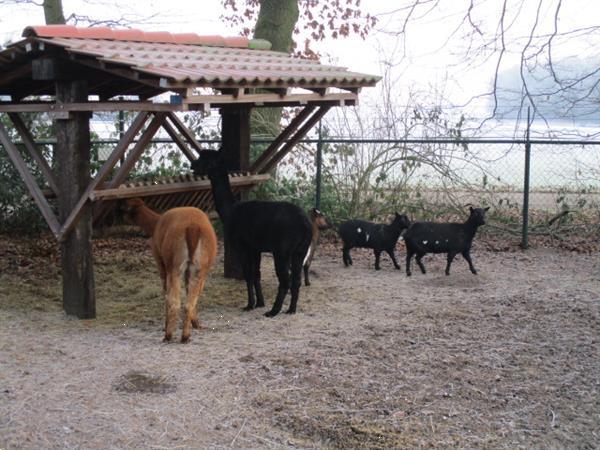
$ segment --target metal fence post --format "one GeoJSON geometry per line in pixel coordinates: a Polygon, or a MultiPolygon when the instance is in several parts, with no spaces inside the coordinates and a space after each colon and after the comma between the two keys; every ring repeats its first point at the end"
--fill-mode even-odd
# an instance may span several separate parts
{"type": "Polygon", "coordinates": [[[315,206],[316,209],[320,209],[321,198],[322,180],[322,148],[323,144],[322,137],[322,126],[321,121],[319,121],[318,134],[317,148],[316,159],[316,183],[315,206]]]}
{"type": "Polygon", "coordinates": [[[522,218],[522,240],[520,246],[523,250],[528,248],[528,228],[529,206],[530,176],[530,163],[531,153],[530,130],[530,107],[528,107],[527,114],[527,122],[525,146],[525,157],[524,180],[523,205],[522,218]]]}

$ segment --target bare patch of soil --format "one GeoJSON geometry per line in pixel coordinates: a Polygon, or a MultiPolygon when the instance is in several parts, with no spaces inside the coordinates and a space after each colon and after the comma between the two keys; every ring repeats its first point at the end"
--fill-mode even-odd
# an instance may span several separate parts
{"type": "MultiPolygon", "coordinates": [[[[425,256],[426,276],[414,269],[412,278],[394,269],[387,256],[382,256],[382,271],[373,270],[374,259],[368,250],[353,250],[354,266],[345,269],[336,242],[325,243],[314,260],[311,287],[302,287],[298,314],[265,318],[263,309],[245,313],[245,283],[223,278],[220,260],[198,305],[203,328],[193,331],[191,344],[162,344],[163,307],[158,276],[144,239],[133,238],[95,241],[95,267],[98,319],[83,321],[65,316],[61,309],[60,278],[57,254],[52,243],[0,236],[0,448],[416,448],[598,448],[600,441],[600,255],[595,251],[581,254],[542,246],[523,252],[509,242],[477,240],[472,253],[479,275],[471,275],[464,260],[456,259],[449,277],[444,276],[445,256],[425,256]]],[[[272,258],[264,256],[262,274],[267,307],[271,306],[276,289],[272,258]]],[[[399,259],[404,260],[402,245],[398,245],[399,259]]]]}

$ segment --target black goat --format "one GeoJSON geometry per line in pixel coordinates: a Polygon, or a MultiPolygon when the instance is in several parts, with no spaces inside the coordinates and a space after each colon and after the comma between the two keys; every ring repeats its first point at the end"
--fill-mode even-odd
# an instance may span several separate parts
{"type": "Polygon", "coordinates": [[[350,255],[350,250],[355,247],[364,248],[370,248],[374,250],[375,258],[375,269],[380,271],[380,255],[382,251],[386,251],[391,258],[396,269],[400,269],[394,254],[395,247],[402,231],[410,226],[410,222],[406,215],[399,215],[397,212],[393,221],[389,224],[379,224],[358,219],[345,221],[339,227],[339,232],[343,242],[343,261],[345,266],[352,265],[353,261],[350,255]]]}
{"type": "Polygon", "coordinates": [[[309,269],[319,242],[320,236],[320,231],[328,229],[332,227],[331,223],[321,211],[313,207],[309,212],[312,225],[312,238],[308,253],[303,264],[305,286],[310,286],[309,273],[309,269]]]}
{"type": "Polygon", "coordinates": [[[247,287],[248,297],[247,311],[265,305],[260,282],[261,252],[272,252],[279,285],[275,302],[266,316],[273,317],[280,312],[284,299],[291,286],[291,302],[287,313],[292,314],[296,312],[301,280],[303,261],[308,251],[312,236],[310,220],[301,208],[291,203],[285,202],[256,201],[236,202],[232,193],[224,160],[220,151],[201,151],[199,158],[192,162],[192,168],[197,175],[209,175],[216,209],[224,225],[226,238],[230,242],[236,253],[242,266],[247,287]]]}
{"type": "Polygon", "coordinates": [[[461,253],[469,265],[470,270],[473,274],[477,274],[470,256],[470,251],[473,239],[479,226],[485,225],[485,213],[489,208],[470,208],[470,215],[466,222],[460,223],[415,222],[404,235],[406,247],[406,272],[407,276],[411,275],[410,265],[412,256],[416,254],[416,261],[422,273],[427,273],[421,259],[427,253],[447,253],[447,265],[444,273],[449,276],[451,263],[457,254],[461,253]]]}

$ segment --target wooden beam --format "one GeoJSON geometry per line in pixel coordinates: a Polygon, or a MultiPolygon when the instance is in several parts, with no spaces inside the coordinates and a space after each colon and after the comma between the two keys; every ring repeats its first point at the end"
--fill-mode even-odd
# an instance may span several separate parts
{"type": "Polygon", "coordinates": [[[42,191],[29,171],[25,162],[21,156],[18,149],[15,144],[11,141],[7,131],[3,124],[0,121],[0,140],[6,151],[16,168],[43,216],[54,235],[58,236],[60,228],[58,221],[42,191]]]}
{"type": "Polygon", "coordinates": [[[255,161],[250,168],[251,172],[258,173],[268,159],[270,159],[289,136],[293,134],[297,129],[313,112],[316,108],[314,105],[305,107],[275,139],[269,146],[255,161]]]}
{"type": "Polygon", "coordinates": [[[215,106],[221,106],[229,104],[246,104],[255,105],[292,104],[306,105],[312,102],[331,102],[341,104],[348,102],[356,102],[358,98],[357,94],[351,92],[339,93],[304,93],[280,95],[286,90],[271,88],[276,90],[276,92],[270,93],[246,94],[237,97],[233,95],[192,95],[183,99],[183,103],[188,105],[199,104],[209,104],[215,106]]]}
{"type": "Polygon", "coordinates": [[[190,145],[194,147],[198,152],[202,151],[202,148],[191,131],[179,118],[179,117],[172,112],[171,112],[166,115],[171,122],[177,129],[186,139],[190,145]]]}
{"type": "Polygon", "coordinates": [[[8,113],[9,116],[15,128],[19,134],[24,145],[32,159],[37,163],[47,183],[54,195],[58,195],[59,193],[58,187],[52,170],[46,160],[37,147],[31,134],[23,121],[19,115],[15,113],[8,113]]]}
{"type": "Polygon", "coordinates": [[[262,173],[270,171],[283,157],[289,153],[299,140],[303,138],[306,134],[328,111],[331,107],[320,107],[313,115],[283,146],[275,155],[267,161],[265,163],[260,171],[262,173]]]}
{"type": "Polygon", "coordinates": [[[0,112],[46,112],[48,113],[61,111],[74,112],[103,112],[126,111],[140,111],[159,112],[180,111],[184,110],[182,105],[166,103],[155,103],[147,101],[140,101],[136,102],[128,101],[109,101],[107,102],[93,102],[62,104],[46,102],[26,102],[22,103],[4,102],[0,102],[0,112]]]}
{"type": "Polygon", "coordinates": [[[171,124],[167,121],[165,121],[162,126],[167,132],[171,138],[181,150],[188,160],[191,162],[197,159],[197,155],[196,155],[190,151],[185,140],[179,136],[176,131],[171,124]]]}
{"type": "MultiPolygon", "coordinates": [[[[210,180],[199,180],[166,184],[134,186],[122,186],[115,188],[103,189],[94,191],[90,196],[91,201],[106,200],[117,200],[126,198],[137,197],[154,196],[184,192],[206,190],[210,190],[211,186],[210,180]]],[[[269,179],[269,174],[260,174],[258,175],[247,175],[236,177],[230,176],[230,182],[232,186],[241,187],[249,186],[261,183],[269,179]]]]}
{"type": "Polygon", "coordinates": [[[133,148],[128,152],[127,156],[120,166],[117,172],[107,184],[105,188],[113,188],[119,186],[126,178],[131,170],[158,130],[164,122],[166,118],[166,113],[159,112],[161,113],[155,113],[154,117],[142,134],[133,148]]]}
{"type": "MultiPolygon", "coordinates": [[[[66,236],[59,236],[61,253],[63,308],[67,314],[74,315],[81,319],[90,319],[95,317],[95,295],[92,250],[92,233],[91,210],[88,203],[79,210],[78,219],[73,225],[73,232],[66,236]]],[[[76,113],[68,120],[55,121],[57,143],[55,149],[57,182],[59,186],[59,218],[64,223],[78,202],[90,180],[90,157],[91,145],[89,119],[89,113],[76,113]]],[[[56,81],[56,103],[85,102],[88,97],[88,88],[87,81],[78,80],[74,81],[56,81]]]]}
{"type": "Polygon", "coordinates": [[[89,184],[86,189],[77,202],[68,217],[64,222],[59,234],[59,239],[64,239],[68,234],[79,219],[85,205],[93,191],[104,182],[116,164],[122,157],[129,146],[133,141],[138,132],[147,121],[149,114],[148,112],[141,112],[134,120],[132,124],[109,157],[105,162],[94,179],[89,184]]]}

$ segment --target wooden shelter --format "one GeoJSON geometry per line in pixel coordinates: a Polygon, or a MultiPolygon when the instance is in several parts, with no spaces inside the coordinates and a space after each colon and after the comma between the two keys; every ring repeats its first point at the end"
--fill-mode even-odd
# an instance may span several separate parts
{"type": "Polygon", "coordinates": [[[161,127],[166,131],[188,160],[192,161],[201,149],[194,134],[175,113],[185,111],[218,109],[222,117],[222,146],[229,169],[238,172],[231,182],[235,189],[242,189],[264,180],[266,175],[323,116],[333,106],[356,105],[360,88],[375,85],[380,77],[357,73],[269,50],[269,42],[238,37],[202,36],[190,33],[145,32],[133,29],[81,28],[66,25],[28,26],[23,33],[24,39],[8,46],[0,55],[0,112],[8,115],[30,159],[42,173],[45,185],[39,186],[7,129],[0,122],[0,143],[14,164],[52,232],[60,242],[63,279],[63,306],[66,312],[82,318],[95,318],[95,303],[90,224],[107,209],[107,200],[137,196],[153,197],[168,196],[171,200],[161,203],[170,207],[182,202],[210,208],[209,181],[186,177],[164,185],[140,186],[123,185],[130,171],[161,127]],[[90,118],[94,112],[132,111],[138,114],[94,177],[90,174],[90,118]],[[303,108],[257,160],[250,164],[250,112],[253,107],[298,106],[303,108]],[[19,113],[28,112],[47,112],[55,121],[56,143],[53,168],[36,147],[34,138],[19,113]],[[57,198],[57,212],[48,201],[44,191],[49,191],[57,198]],[[167,101],[157,102],[165,93],[172,94],[167,101]],[[126,95],[127,101],[114,100],[126,95]]]}

